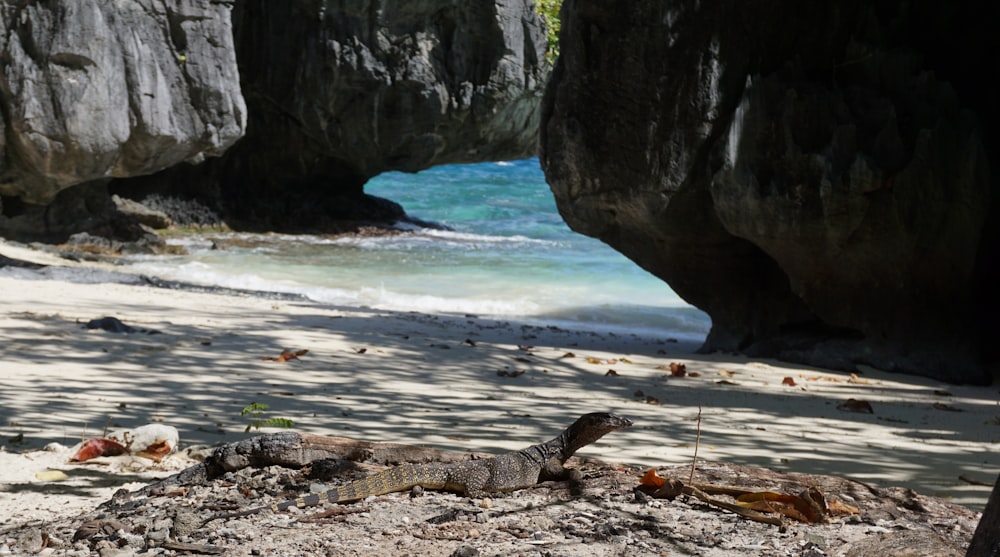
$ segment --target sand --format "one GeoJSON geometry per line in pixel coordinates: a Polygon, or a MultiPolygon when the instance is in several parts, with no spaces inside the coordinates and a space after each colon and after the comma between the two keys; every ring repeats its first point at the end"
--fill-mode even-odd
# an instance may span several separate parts
{"type": "MultiPolygon", "coordinates": [[[[623,463],[660,467],[691,462],[700,418],[699,460],[759,465],[783,471],[838,475],[881,486],[901,485],[981,510],[1000,469],[1000,394],[997,387],[957,386],[865,368],[850,374],[725,354],[695,355],[695,345],[658,338],[546,328],[473,316],[426,314],[331,306],[304,300],[277,300],[258,296],[166,289],[138,284],[84,283],[50,277],[75,275],[51,272],[40,279],[31,271],[0,271],[0,526],[71,514],[94,507],[117,489],[191,464],[178,458],[155,466],[142,458],[113,470],[104,465],[67,463],[71,445],[109,429],[158,422],[178,428],[183,446],[223,443],[243,438],[250,419],[240,411],[253,401],[271,406],[261,418],[290,418],[296,430],[376,441],[394,441],[456,450],[499,451],[519,448],[551,437],[583,412],[611,410],[635,419],[636,427],[606,437],[580,454],[623,463]],[[123,334],[84,328],[86,321],[111,315],[132,326],[160,332],[123,334]],[[838,407],[850,398],[870,403],[873,413],[850,412],[838,407]],[[35,475],[48,469],[64,470],[70,478],[57,482],[38,480],[35,475]],[[309,351],[288,362],[268,361],[285,350],[309,351]],[[686,377],[673,377],[668,367],[674,362],[686,366],[686,377]],[[51,451],[40,450],[50,443],[62,444],[51,451]]],[[[74,264],[0,241],[0,255],[77,268],[96,264],[74,264]]]]}

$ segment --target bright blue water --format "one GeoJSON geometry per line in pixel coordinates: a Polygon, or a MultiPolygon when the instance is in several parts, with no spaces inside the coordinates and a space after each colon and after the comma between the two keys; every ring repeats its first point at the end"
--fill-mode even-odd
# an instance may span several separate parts
{"type": "Polygon", "coordinates": [[[702,338],[709,328],[708,317],[686,304],[663,283],[603,243],[570,231],[559,215],[536,158],[510,162],[441,166],[415,174],[387,173],[367,183],[366,192],[400,202],[411,216],[451,227],[450,231],[419,230],[397,235],[371,238],[219,233],[177,240],[188,248],[189,256],[141,258],[131,264],[139,270],[166,278],[242,288],[300,293],[322,302],[389,309],[468,314],[609,331],[635,331],[691,339],[702,338]],[[213,242],[226,249],[211,249],[213,242]]]}

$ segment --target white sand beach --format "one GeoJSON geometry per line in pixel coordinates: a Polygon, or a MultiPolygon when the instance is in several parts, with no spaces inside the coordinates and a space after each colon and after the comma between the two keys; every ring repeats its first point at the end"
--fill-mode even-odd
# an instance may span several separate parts
{"type": "MultiPolygon", "coordinates": [[[[160,422],[180,429],[182,445],[222,443],[242,438],[249,419],[239,412],[252,401],[271,405],[265,416],[292,419],[296,430],[376,441],[394,441],[458,450],[498,451],[519,448],[551,437],[582,413],[609,410],[634,418],[636,426],[585,448],[580,454],[619,462],[652,466],[690,463],[701,414],[700,460],[758,465],[785,471],[838,475],[877,485],[901,485],[981,510],[1000,469],[1000,395],[997,387],[968,387],[862,369],[854,380],[849,374],[723,354],[695,355],[695,345],[658,338],[588,333],[494,321],[474,316],[397,313],[250,296],[110,283],[84,283],[33,277],[33,272],[0,273],[0,520],[0,525],[95,507],[120,485],[143,478],[136,470],[110,474],[94,465],[66,464],[67,452],[38,452],[49,442],[71,445],[109,429],[160,422]],[[86,321],[110,315],[131,326],[160,332],[122,334],[84,328],[86,321]],[[50,484],[34,478],[47,468],[64,469],[70,479],[50,484]],[[869,402],[874,413],[855,413],[837,408],[849,398],[869,402]],[[285,350],[309,350],[298,359],[287,362],[267,361],[285,350]],[[671,362],[686,365],[687,377],[671,377],[671,362]]],[[[0,243],[0,255],[68,266],[67,262],[17,246],[0,243]]]]}

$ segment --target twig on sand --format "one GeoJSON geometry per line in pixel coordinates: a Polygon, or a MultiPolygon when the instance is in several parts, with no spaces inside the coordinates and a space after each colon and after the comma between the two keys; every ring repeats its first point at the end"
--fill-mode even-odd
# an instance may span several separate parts
{"type": "Polygon", "coordinates": [[[696,442],[694,450],[694,454],[691,466],[688,485],[694,484],[694,477],[696,466],[698,450],[700,445],[701,423],[702,408],[700,404],[696,420],[697,421],[696,438],[696,442]]]}

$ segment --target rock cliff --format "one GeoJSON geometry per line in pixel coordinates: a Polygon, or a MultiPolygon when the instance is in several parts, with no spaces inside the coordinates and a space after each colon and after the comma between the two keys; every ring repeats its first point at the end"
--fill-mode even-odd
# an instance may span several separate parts
{"type": "Polygon", "coordinates": [[[649,0],[615,4],[593,0],[571,0],[564,3],[560,55],[543,107],[541,161],[565,220],[576,230],[600,238],[670,284],[678,294],[710,314],[714,323],[704,350],[732,350],[845,369],[862,364],[957,382],[987,383],[995,373],[1000,249],[997,192],[997,86],[983,80],[982,54],[999,51],[992,25],[997,9],[967,2],[945,5],[935,2],[882,3],[860,0],[821,6],[783,0],[761,2],[649,0]]]}
{"type": "Polygon", "coordinates": [[[157,192],[196,198],[219,212],[234,227],[275,230],[342,230],[369,221],[392,221],[406,216],[397,204],[365,195],[362,187],[369,178],[387,170],[415,171],[439,164],[520,158],[536,154],[541,99],[550,68],[545,59],[545,29],[531,2],[395,1],[263,0],[145,0],[114,2],[64,0],[45,3],[7,3],[0,7],[0,128],[0,236],[59,241],[80,230],[128,238],[142,236],[142,231],[121,218],[105,189],[133,199],[157,192]]]}
{"type": "Polygon", "coordinates": [[[100,193],[109,178],[153,173],[184,161],[196,162],[222,153],[244,134],[247,113],[239,85],[230,24],[230,3],[210,0],[137,0],[133,2],[108,2],[101,0],[6,3],[0,5],[0,216],[0,233],[56,241],[71,233],[109,222],[114,207],[107,195],[100,193]]]}
{"type": "Polygon", "coordinates": [[[528,0],[509,2],[477,2],[436,0],[339,2],[316,0],[247,0],[237,3],[233,14],[239,70],[251,117],[246,137],[219,159],[197,168],[178,168],[148,179],[130,180],[114,187],[123,194],[183,187],[219,206],[231,227],[276,230],[339,230],[367,220],[393,220],[404,216],[398,205],[364,195],[362,186],[371,177],[389,170],[416,171],[438,164],[522,158],[536,154],[541,99],[550,68],[544,58],[546,39],[541,21],[528,0]]]}

